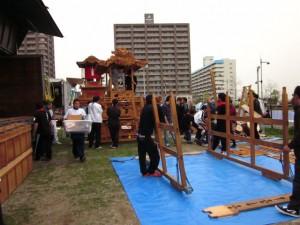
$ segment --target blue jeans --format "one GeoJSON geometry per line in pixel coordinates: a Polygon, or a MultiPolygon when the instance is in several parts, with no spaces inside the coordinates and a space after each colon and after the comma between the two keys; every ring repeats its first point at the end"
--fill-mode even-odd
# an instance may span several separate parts
{"type": "MultiPolygon", "coordinates": [[[[165,145],[169,144],[169,141],[168,138],[169,140],[168,131],[171,136],[175,144],[175,133],[172,131],[164,130],[164,139],[165,145]]],[[[169,125],[174,125],[171,123],[169,123],[169,125]]]]}

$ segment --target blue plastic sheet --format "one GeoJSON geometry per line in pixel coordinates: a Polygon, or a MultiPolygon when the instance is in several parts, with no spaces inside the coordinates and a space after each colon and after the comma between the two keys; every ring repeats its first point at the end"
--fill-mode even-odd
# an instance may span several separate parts
{"type": "MultiPolygon", "coordinates": [[[[236,224],[251,225],[269,224],[286,221],[293,220],[293,218],[279,213],[273,206],[239,213],[238,215],[224,218],[209,218],[207,213],[203,213],[202,210],[209,207],[245,201],[291,193],[292,189],[292,183],[283,180],[279,182],[271,180],[262,176],[260,172],[240,165],[224,159],[220,160],[205,152],[199,155],[192,155],[184,156],[185,167],[187,176],[194,191],[190,195],[176,191],[170,184],[169,180],[164,177],[160,178],[152,177],[142,177],[139,171],[139,166],[138,161],[134,157],[112,158],[111,161],[141,224],[146,225],[174,225],[178,224],[201,225],[219,224],[224,225],[232,225],[236,224]]],[[[267,164],[266,167],[274,166],[280,172],[281,166],[278,160],[264,156],[256,157],[259,164],[267,164]]],[[[176,166],[177,162],[174,157],[167,157],[168,172],[176,178],[176,166]]]]}

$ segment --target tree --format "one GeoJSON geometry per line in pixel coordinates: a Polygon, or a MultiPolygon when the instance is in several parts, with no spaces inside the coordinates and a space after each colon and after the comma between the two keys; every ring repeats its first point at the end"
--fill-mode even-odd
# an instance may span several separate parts
{"type": "Polygon", "coordinates": [[[268,80],[268,81],[265,86],[265,98],[268,102],[270,104],[277,104],[278,101],[280,97],[280,91],[278,89],[277,84],[273,81],[268,80]]]}

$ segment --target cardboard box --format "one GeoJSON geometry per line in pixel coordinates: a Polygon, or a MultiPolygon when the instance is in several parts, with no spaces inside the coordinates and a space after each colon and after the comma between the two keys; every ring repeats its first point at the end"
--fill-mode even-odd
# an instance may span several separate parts
{"type": "Polygon", "coordinates": [[[90,120],[64,120],[64,128],[66,133],[90,133],[92,124],[92,121],[90,120]]]}
{"type": "Polygon", "coordinates": [[[81,115],[73,115],[69,114],[67,117],[67,120],[82,120],[83,118],[84,117],[80,114],[81,115]]]}

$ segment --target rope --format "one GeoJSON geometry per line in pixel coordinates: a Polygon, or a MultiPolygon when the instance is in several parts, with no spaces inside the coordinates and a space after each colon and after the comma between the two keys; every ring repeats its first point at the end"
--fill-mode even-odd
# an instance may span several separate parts
{"type": "MultiPolygon", "coordinates": [[[[177,160],[176,167],[177,177],[177,181],[179,181],[179,169],[178,158],[176,158],[177,160]]],[[[191,185],[187,176],[186,177],[187,183],[189,187],[191,192],[185,192],[188,193],[188,194],[194,191],[193,190],[193,189],[191,185]]]]}

